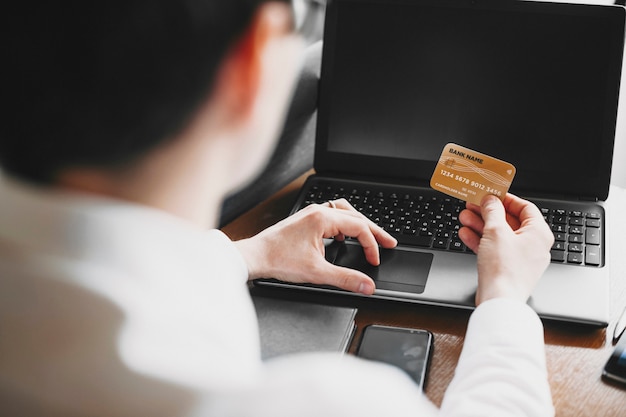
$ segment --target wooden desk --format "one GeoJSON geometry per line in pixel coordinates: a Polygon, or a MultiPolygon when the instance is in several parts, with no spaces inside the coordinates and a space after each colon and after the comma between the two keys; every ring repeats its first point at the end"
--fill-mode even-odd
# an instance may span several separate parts
{"type": "MultiPolygon", "coordinates": [[[[611,322],[607,329],[594,329],[554,322],[545,322],[546,353],[551,389],[558,416],[626,416],[626,388],[601,379],[602,368],[613,350],[612,337],[613,328],[626,300],[626,275],[618,279],[612,279],[611,322]]],[[[452,378],[461,350],[470,312],[456,309],[370,299],[360,297],[313,293],[303,291],[255,287],[253,291],[294,299],[358,307],[357,321],[357,332],[350,349],[353,353],[365,325],[376,323],[428,329],[435,335],[435,346],[425,394],[436,404],[440,405],[445,391],[452,378]]],[[[299,189],[309,172],[290,184],[267,200],[224,227],[223,231],[235,240],[251,236],[287,216],[299,189]]]]}

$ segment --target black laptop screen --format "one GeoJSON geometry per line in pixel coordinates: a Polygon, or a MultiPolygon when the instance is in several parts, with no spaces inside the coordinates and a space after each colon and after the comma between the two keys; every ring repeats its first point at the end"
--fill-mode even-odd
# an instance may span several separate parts
{"type": "Polygon", "coordinates": [[[512,163],[518,168],[512,191],[607,198],[614,137],[623,43],[623,10],[619,8],[500,0],[492,1],[399,1],[335,0],[328,3],[318,125],[316,168],[349,173],[428,180],[445,143],[454,142],[512,163]]]}

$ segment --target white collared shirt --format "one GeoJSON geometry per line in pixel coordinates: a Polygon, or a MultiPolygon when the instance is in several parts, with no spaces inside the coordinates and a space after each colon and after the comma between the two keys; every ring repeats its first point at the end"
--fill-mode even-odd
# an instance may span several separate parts
{"type": "Polygon", "coordinates": [[[193,416],[216,415],[250,416],[441,415],[549,415],[553,413],[546,373],[541,322],[527,305],[499,299],[484,303],[473,313],[456,375],[439,410],[431,404],[402,372],[388,366],[330,354],[295,355],[266,363],[261,362],[257,322],[246,285],[248,269],[233,243],[219,231],[205,231],[161,211],[110,199],[42,190],[4,179],[0,186],[0,415],[91,416],[193,416]]]}

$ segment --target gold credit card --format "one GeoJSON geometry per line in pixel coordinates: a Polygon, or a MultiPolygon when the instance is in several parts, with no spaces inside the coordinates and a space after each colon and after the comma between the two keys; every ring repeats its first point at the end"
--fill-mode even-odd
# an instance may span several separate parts
{"type": "Polygon", "coordinates": [[[483,197],[487,194],[492,194],[503,200],[510,186],[516,171],[512,164],[453,143],[448,143],[444,148],[431,179],[430,185],[434,189],[456,198],[479,205],[483,197]]]}

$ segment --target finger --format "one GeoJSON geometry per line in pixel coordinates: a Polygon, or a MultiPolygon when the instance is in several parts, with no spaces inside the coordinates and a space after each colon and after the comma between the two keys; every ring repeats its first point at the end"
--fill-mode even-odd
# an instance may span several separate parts
{"type": "MultiPolygon", "coordinates": [[[[394,248],[397,244],[397,240],[390,234],[381,227],[377,225],[357,210],[346,200],[344,198],[328,202],[329,207],[336,209],[341,213],[361,220],[367,223],[367,225],[378,244],[385,248],[394,248]]],[[[341,236],[348,235],[357,238],[359,236],[351,235],[347,230],[341,230],[341,236]]],[[[335,239],[339,240],[336,235],[335,239]]],[[[364,247],[366,246],[361,242],[364,247]]],[[[367,244],[368,248],[369,244],[367,244]]]]}
{"type": "Polygon", "coordinates": [[[340,235],[345,235],[353,237],[357,239],[363,248],[366,259],[373,265],[378,265],[380,262],[378,239],[385,241],[385,232],[373,223],[343,210],[324,208],[323,215],[323,237],[328,238],[340,235]]]}
{"type": "Polygon", "coordinates": [[[467,209],[462,211],[459,215],[459,220],[463,226],[467,227],[473,230],[477,235],[482,235],[484,227],[484,222],[480,214],[481,213],[477,213],[471,209],[467,209]]]}
{"type": "Polygon", "coordinates": [[[511,214],[507,211],[506,214],[506,220],[509,225],[513,230],[517,230],[520,228],[521,224],[520,219],[515,216],[511,214]]]}
{"type": "MultiPolygon", "coordinates": [[[[369,231],[373,236],[377,243],[386,248],[394,248],[397,244],[397,240],[392,235],[360,213],[353,209],[349,211],[337,210],[341,215],[348,216],[357,221],[362,223],[369,231]]],[[[357,238],[359,237],[357,235],[353,235],[343,228],[343,224],[338,225],[342,233],[357,238]]]]}
{"type": "Polygon", "coordinates": [[[508,224],[506,220],[506,212],[503,203],[496,197],[492,195],[486,195],[481,202],[481,213],[484,223],[483,231],[486,229],[496,229],[502,226],[502,224],[508,224]]]}
{"type": "Polygon", "coordinates": [[[505,208],[505,212],[506,220],[510,227],[514,230],[518,230],[521,224],[518,216],[520,211],[516,205],[517,204],[524,201],[518,197],[508,193],[502,201],[505,208]],[[514,208],[514,212],[510,211],[514,208]]]}
{"type": "Polygon", "coordinates": [[[357,210],[344,198],[340,198],[340,199],[329,201],[329,205],[334,208],[336,208],[344,210],[351,211],[360,215],[363,215],[357,210]]]}
{"type": "MultiPolygon", "coordinates": [[[[522,233],[527,229],[533,229],[548,242],[551,246],[554,240],[554,236],[547,224],[539,208],[533,203],[518,197],[512,194],[507,194],[504,203],[508,214],[515,216],[517,223],[517,227],[512,226],[517,233],[522,233]]],[[[510,220],[508,216],[506,220],[510,220]]]]}
{"type": "MultiPolygon", "coordinates": [[[[346,200],[342,198],[343,199],[333,200],[328,200],[326,203],[330,209],[337,209],[348,210],[353,208],[346,200]]],[[[338,241],[344,241],[346,236],[342,233],[336,234],[333,238],[338,241]]]]}
{"type": "Polygon", "coordinates": [[[458,234],[459,238],[463,241],[463,243],[475,253],[477,253],[481,237],[475,231],[468,227],[460,227],[458,234]]]}
{"type": "Polygon", "coordinates": [[[368,295],[374,294],[375,288],[375,283],[369,276],[359,271],[352,269],[331,264],[324,260],[323,264],[316,268],[312,275],[308,277],[313,284],[329,285],[353,292],[368,295]]]}
{"type": "Polygon", "coordinates": [[[330,207],[335,209],[342,210],[346,214],[351,215],[364,220],[373,224],[376,224],[360,212],[345,199],[341,197],[341,199],[334,200],[328,202],[330,207]]]}
{"type": "Polygon", "coordinates": [[[466,203],[466,208],[478,214],[480,214],[480,205],[477,205],[473,203],[467,202],[466,203]]]}
{"type": "Polygon", "coordinates": [[[525,233],[531,229],[535,236],[541,236],[544,243],[547,247],[551,247],[555,238],[553,233],[544,218],[543,215],[536,205],[528,201],[518,198],[516,199],[520,201],[513,202],[518,206],[514,209],[519,210],[519,219],[520,225],[516,232],[518,234],[525,233]]]}
{"type": "Polygon", "coordinates": [[[376,240],[382,247],[390,249],[395,247],[398,243],[396,238],[395,238],[381,227],[373,223],[370,223],[374,226],[370,228],[376,240]]]}
{"type": "MultiPolygon", "coordinates": [[[[341,198],[336,200],[328,201],[329,207],[340,210],[347,214],[357,217],[366,221],[370,222],[372,221],[360,212],[345,199],[341,198]]],[[[374,224],[376,223],[371,222],[374,224]]]]}
{"type": "Polygon", "coordinates": [[[506,209],[507,213],[517,218],[521,223],[526,219],[539,219],[543,220],[543,216],[537,206],[529,201],[525,200],[510,193],[506,194],[503,204],[506,209]]]}
{"type": "MultiPolygon", "coordinates": [[[[326,204],[327,206],[328,207],[332,209],[337,209],[336,201],[332,200],[328,200],[327,202],[322,204],[322,205],[326,204]]],[[[341,233],[336,234],[338,235],[333,236],[333,239],[337,241],[344,241],[345,239],[345,235],[341,233]]]]}
{"type": "Polygon", "coordinates": [[[394,248],[397,244],[397,240],[390,235],[383,229],[371,222],[368,222],[367,226],[369,229],[369,233],[365,233],[355,236],[361,245],[363,249],[366,260],[372,265],[377,266],[380,264],[380,252],[379,245],[385,248],[394,248]],[[373,236],[374,240],[369,238],[373,236]]]}
{"type": "Polygon", "coordinates": [[[353,237],[355,237],[359,242],[363,249],[366,260],[372,265],[377,266],[380,264],[380,252],[379,245],[385,248],[394,248],[397,244],[397,240],[394,238],[383,229],[369,221],[367,225],[368,231],[353,237]]]}
{"type": "MultiPolygon", "coordinates": [[[[468,213],[460,215],[461,223],[465,226],[471,227],[475,230],[480,234],[482,233],[482,229],[484,225],[482,221],[481,207],[477,205],[471,203],[467,203],[467,211],[471,212],[476,213],[477,217],[471,217],[468,213]],[[483,224],[478,223],[479,219],[483,224]]],[[[521,223],[518,217],[507,210],[505,212],[506,216],[506,220],[510,227],[514,230],[516,230],[520,227],[521,223]]],[[[506,209],[508,204],[512,203],[514,199],[510,199],[507,203],[503,203],[506,209]]],[[[518,198],[515,199],[525,201],[518,198]]]]}

